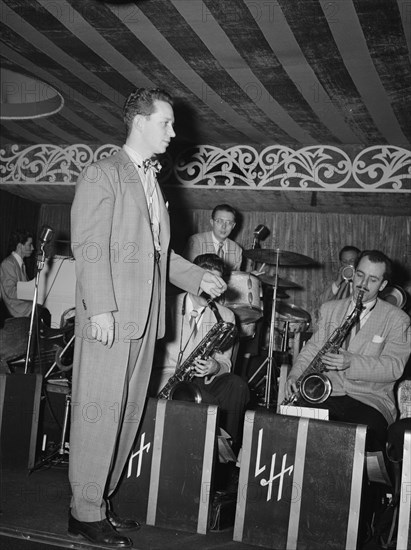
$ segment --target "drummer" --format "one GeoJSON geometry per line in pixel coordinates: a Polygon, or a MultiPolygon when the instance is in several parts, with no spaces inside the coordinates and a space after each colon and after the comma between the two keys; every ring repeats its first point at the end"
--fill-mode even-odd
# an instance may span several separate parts
{"type": "Polygon", "coordinates": [[[235,209],[226,203],[215,206],[212,212],[210,221],[211,231],[194,234],[189,239],[182,255],[188,260],[193,261],[198,255],[214,253],[223,259],[225,265],[228,272],[241,270],[242,260],[242,248],[229,237],[235,227],[237,218],[237,213],[235,209]]]}

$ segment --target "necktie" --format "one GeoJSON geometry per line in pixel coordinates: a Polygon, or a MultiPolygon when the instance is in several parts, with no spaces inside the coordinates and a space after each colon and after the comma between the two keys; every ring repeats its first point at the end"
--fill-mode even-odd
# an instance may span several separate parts
{"type": "Polygon", "coordinates": [[[149,214],[151,221],[154,243],[156,250],[160,250],[160,224],[159,201],[156,190],[157,181],[156,174],[161,168],[159,161],[152,161],[151,159],[147,159],[143,162],[143,166],[145,177],[145,189],[149,214]]]}
{"type": "Polygon", "coordinates": [[[23,280],[26,281],[27,281],[27,275],[25,266],[24,261],[21,268],[22,269],[23,277],[24,277],[23,280]]]}
{"type": "Polygon", "coordinates": [[[219,241],[217,255],[222,259],[224,259],[224,253],[223,249],[224,243],[220,242],[219,241]]]}
{"type": "Polygon", "coordinates": [[[192,337],[195,338],[198,332],[198,327],[196,321],[197,316],[198,318],[198,311],[196,310],[192,310],[190,314],[189,324],[190,326],[192,337]]]}
{"type": "Polygon", "coordinates": [[[157,160],[156,160],[147,159],[143,161],[143,165],[144,173],[148,173],[147,172],[151,167],[156,173],[159,172],[161,169],[161,165],[159,161],[157,160]]]}
{"type": "Polygon", "coordinates": [[[357,322],[351,330],[347,336],[342,346],[347,351],[350,344],[350,342],[359,331],[361,327],[360,326],[360,321],[358,318],[357,322]]]}

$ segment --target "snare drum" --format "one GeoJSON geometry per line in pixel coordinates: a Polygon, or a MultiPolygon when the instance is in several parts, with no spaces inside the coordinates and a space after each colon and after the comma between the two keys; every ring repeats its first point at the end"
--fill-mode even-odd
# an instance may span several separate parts
{"type": "Polygon", "coordinates": [[[227,283],[227,289],[224,295],[223,305],[227,307],[233,311],[241,324],[253,323],[262,317],[263,313],[261,294],[261,282],[257,277],[249,273],[238,271],[233,271],[227,283]]]}
{"type": "Polygon", "coordinates": [[[276,324],[280,330],[284,329],[285,322],[288,321],[289,323],[288,329],[289,333],[294,333],[307,331],[310,326],[311,322],[311,317],[309,313],[296,305],[290,304],[281,303],[277,305],[277,322],[276,324]]]}

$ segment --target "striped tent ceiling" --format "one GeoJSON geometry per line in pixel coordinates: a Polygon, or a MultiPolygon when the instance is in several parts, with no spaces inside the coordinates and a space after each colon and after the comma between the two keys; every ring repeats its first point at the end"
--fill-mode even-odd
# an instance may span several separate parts
{"type": "MultiPolygon", "coordinates": [[[[60,145],[122,143],[124,136],[121,111],[126,96],[136,87],[165,87],[176,99],[176,127],[180,143],[201,143],[222,146],[245,144],[260,146],[276,143],[294,148],[319,144],[360,147],[388,144],[409,148],[411,141],[410,1],[406,0],[139,0],[133,1],[71,0],[1,0],[1,58],[3,67],[37,78],[54,87],[64,98],[64,108],[52,116],[30,120],[2,120],[2,144],[56,143],[60,145]]],[[[30,96],[30,89],[21,92],[30,96]]]]}

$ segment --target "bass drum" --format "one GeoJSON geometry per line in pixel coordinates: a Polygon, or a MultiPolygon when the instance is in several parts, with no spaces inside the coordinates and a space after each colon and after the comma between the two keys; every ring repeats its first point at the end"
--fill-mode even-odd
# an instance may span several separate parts
{"type": "Polygon", "coordinates": [[[379,295],[380,298],[402,309],[404,308],[407,302],[407,295],[405,291],[399,286],[394,285],[392,286],[388,286],[383,289],[379,295]]]}
{"type": "Polygon", "coordinates": [[[247,325],[255,322],[263,316],[263,310],[261,296],[261,282],[257,277],[249,273],[238,271],[233,271],[230,276],[227,282],[227,289],[221,303],[233,311],[241,325],[247,325]]]}

